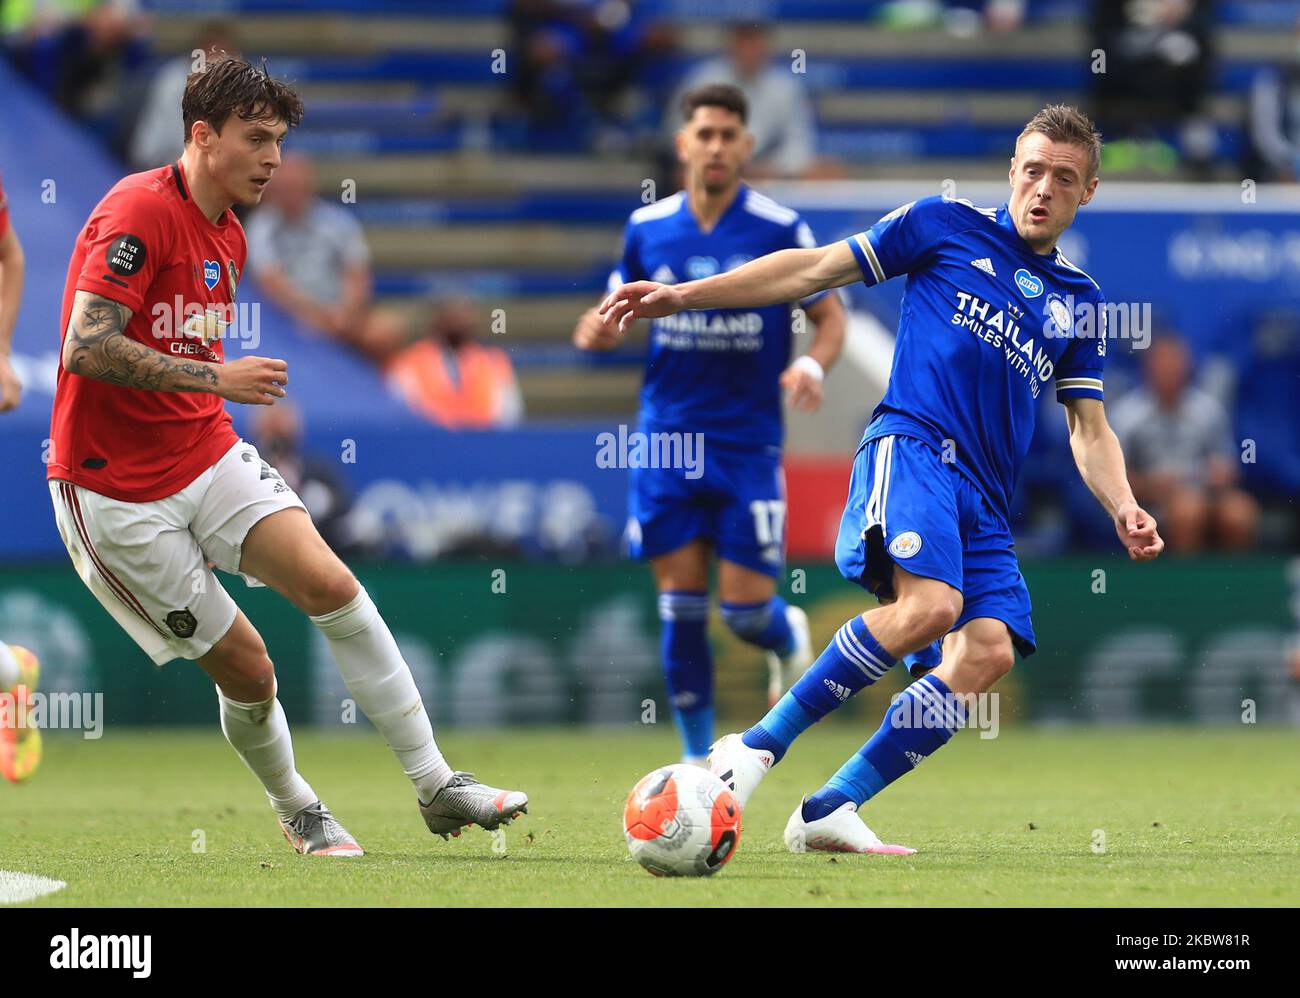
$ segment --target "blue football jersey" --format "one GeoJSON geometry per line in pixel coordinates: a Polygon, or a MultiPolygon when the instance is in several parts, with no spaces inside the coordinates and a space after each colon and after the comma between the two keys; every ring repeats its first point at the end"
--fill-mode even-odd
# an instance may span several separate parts
{"type": "MultiPolygon", "coordinates": [[[[792,303],[761,308],[694,310],[651,321],[644,380],[640,398],[642,426],[649,431],[703,432],[708,440],[749,448],[781,446],[783,431],[779,378],[792,356],[792,303]]],[[[816,246],[813,234],[798,214],[742,184],[735,198],[710,233],[702,232],[683,191],[633,212],[626,226],[621,261],[610,277],[611,289],[626,281],[649,280],[670,285],[730,271],[758,257],[781,249],[816,246]]],[[[806,306],[821,297],[819,293],[798,304],[806,306]]]]}
{"type": "Polygon", "coordinates": [[[1018,234],[1005,203],[997,210],[976,207],[968,202],[935,196],[904,205],[848,240],[869,286],[907,274],[892,369],[886,394],[874,412],[864,440],[894,434],[920,437],[969,476],[1004,517],[1034,431],[1038,397],[1053,380],[1058,401],[1079,397],[1103,399],[1102,376],[1106,346],[1106,308],[1099,286],[1058,251],[1039,256],[1018,234]]]}

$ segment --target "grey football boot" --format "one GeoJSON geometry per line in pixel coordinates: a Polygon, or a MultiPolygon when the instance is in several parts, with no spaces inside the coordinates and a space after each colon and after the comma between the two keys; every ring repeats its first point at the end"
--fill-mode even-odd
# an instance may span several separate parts
{"type": "Polygon", "coordinates": [[[300,811],[287,821],[281,821],[281,826],[290,845],[299,853],[305,855],[344,856],[361,856],[365,853],[356,841],[337,820],[323,803],[319,800],[300,811]]]}
{"type": "Polygon", "coordinates": [[[463,827],[470,824],[476,824],[489,831],[508,824],[520,814],[527,814],[528,798],[524,792],[501,790],[481,784],[469,773],[457,771],[428,805],[420,804],[419,809],[430,831],[446,839],[450,836],[459,836],[463,827]]]}

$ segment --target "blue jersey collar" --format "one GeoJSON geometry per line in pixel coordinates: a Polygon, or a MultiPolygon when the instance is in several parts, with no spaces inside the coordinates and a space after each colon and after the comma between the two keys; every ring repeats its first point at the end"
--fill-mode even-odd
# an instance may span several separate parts
{"type": "Polygon", "coordinates": [[[684,188],[681,192],[682,199],[678,214],[682,219],[692,230],[700,235],[705,236],[716,234],[735,215],[743,210],[745,202],[749,196],[750,188],[743,181],[739,184],[736,195],[731,203],[719,218],[713,229],[708,233],[704,233],[690,208],[689,193],[684,188]]]}

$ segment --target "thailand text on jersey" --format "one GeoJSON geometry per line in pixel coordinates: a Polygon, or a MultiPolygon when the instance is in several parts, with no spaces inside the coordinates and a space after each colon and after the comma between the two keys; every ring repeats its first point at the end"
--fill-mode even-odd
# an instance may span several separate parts
{"type": "Polygon", "coordinates": [[[1005,517],[1017,477],[1032,439],[1039,395],[1054,379],[1057,399],[1103,398],[1102,377],[1106,348],[1104,300],[1098,285],[1057,251],[1038,256],[1019,235],[1005,204],[998,209],[978,208],[964,201],[932,196],[903,206],[848,240],[869,286],[906,273],[907,277],[889,385],[863,439],[899,434],[921,438],[968,475],[1005,517]]]}
{"type": "MultiPolygon", "coordinates": [[[[213,224],[192,200],[179,163],[125,177],[99,202],[77,239],[64,288],[61,323],[66,336],[75,291],[87,291],[126,305],[133,313],[124,335],[151,348],[180,359],[223,363],[225,339],[237,334],[235,300],[246,257],[246,241],[239,221],[229,209],[213,224]]],[[[149,502],[178,492],[214,463],[238,440],[221,398],[208,392],[164,392],[122,387],[68,372],[59,366],[53,412],[48,477],[69,480],[88,489],[123,501],[149,502]]]]}
{"type": "MultiPolygon", "coordinates": [[[[648,341],[645,375],[640,401],[642,425],[652,431],[704,433],[706,441],[751,448],[780,447],[783,435],[779,377],[791,358],[792,303],[749,309],[694,310],[652,320],[648,341]]],[[[683,191],[633,212],[626,227],[621,262],[610,278],[611,289],[621,283],[647,279],[670,285],[730,271],[758,257],[782,249],[816,245],[811,232],[797,214],[742,184],[711,232],[702,232],[683,191]]],[[[806,306],[822,296],[815,295],[798,304],[806,306]]]]}

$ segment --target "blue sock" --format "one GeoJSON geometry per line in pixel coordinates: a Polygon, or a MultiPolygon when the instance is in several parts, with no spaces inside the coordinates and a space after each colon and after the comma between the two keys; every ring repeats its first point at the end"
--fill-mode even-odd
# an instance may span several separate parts
{"type": "Polygon", "coordinates": [[[841,627],[818,659],[758,724],[744,733],[742,740],[748,747],[771,750],[778,763],[796,737],[814,723],[877,680],[895,664],[895,660],[875,639],[860,616],[855,616],[841,627]]]}
{"type": "Polygon", "coordinates": [[[913,768],[948,741],[965,720],[963,707],[943,681],[931,674],[910,685],[893,702],[877,732],[830,780],[802,805],[804,821],[825,817],[850,800],[860,805],[913,768]]]}
{"type": "Polygon", "coordinates": [[[779,656],[788,655],[794,648],[794,636],[786,617],[787,604],[781,597],[775,596],[767,602],[749,603],[722,602],[720,608],[723,621],[740,638],[754,645],[774,652],[779,656]]]}
{"type": "Polygon", "coordinates": [[[662,626],[662,656],[666,682],[677,725],[681,734],[685,755],[706,756],[713,739],[714,719],[713,696],[713,667],[707,637],[709,597],[707,592],[669,591],[658,594],[658,608],[662,626]]]}

